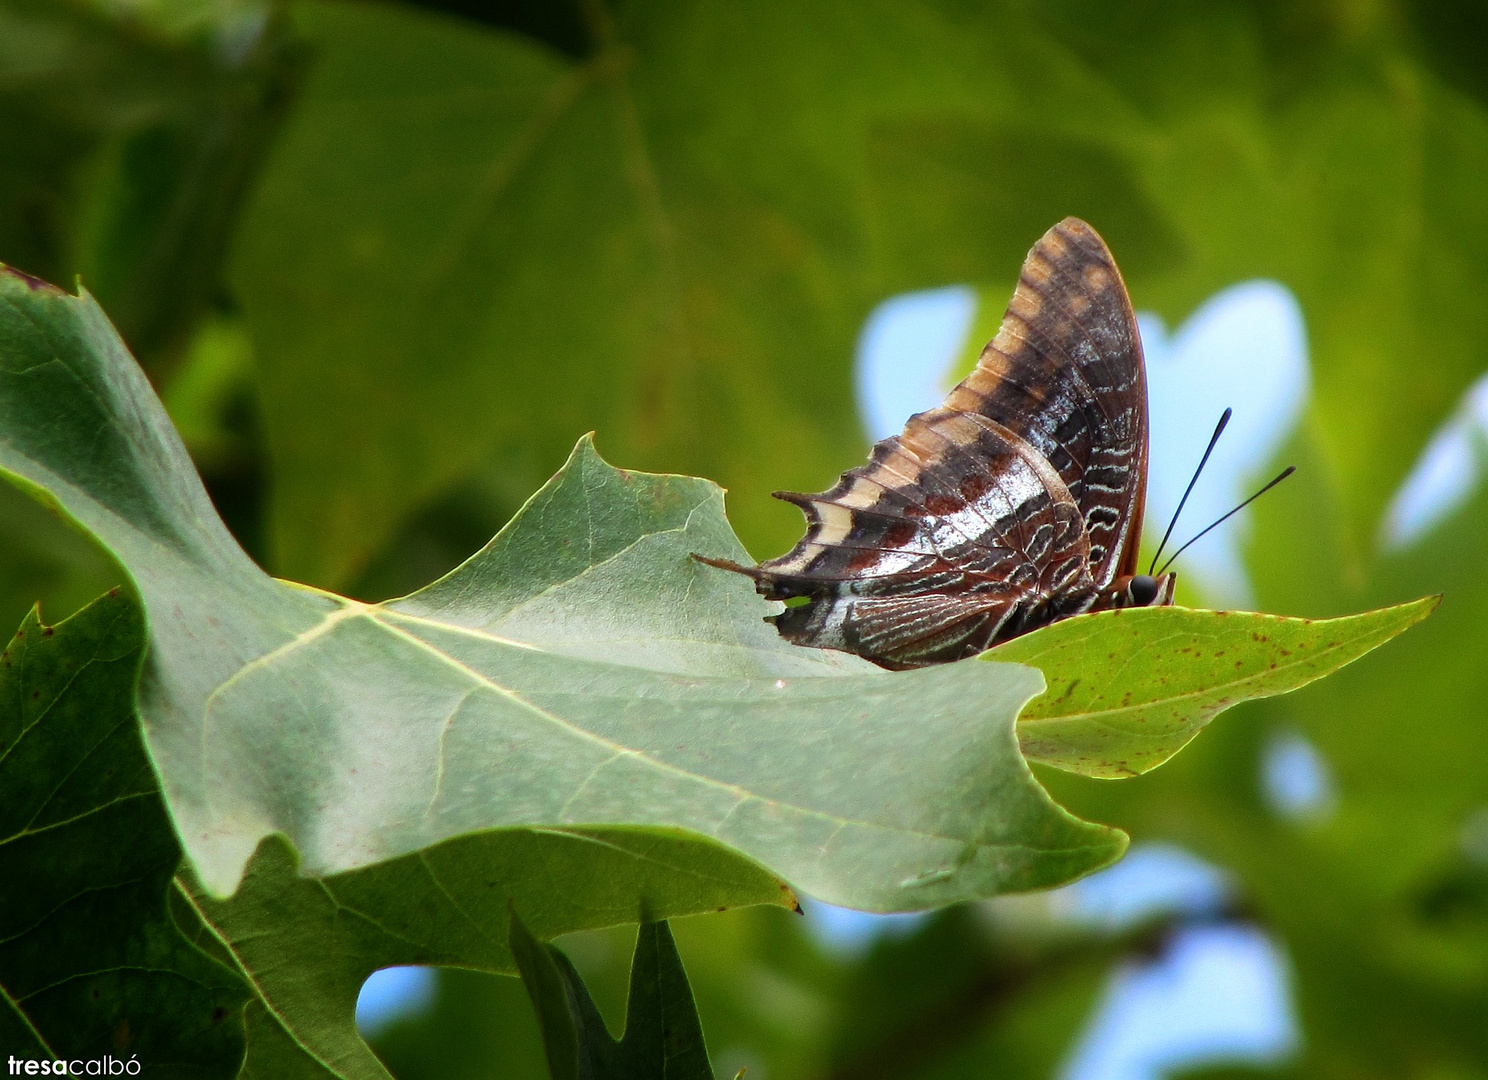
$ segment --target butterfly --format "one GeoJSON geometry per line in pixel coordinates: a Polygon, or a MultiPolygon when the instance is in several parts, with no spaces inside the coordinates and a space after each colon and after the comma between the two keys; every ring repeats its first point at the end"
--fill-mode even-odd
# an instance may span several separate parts
{"type": "Polygon", "coordinates": [[[938,407],[912,416],[901,434],[875,444],[868,464],[846,471],[834,487],[820,494],[774,493],[804,510],[809,529],[790,552],[752,567],[695,555],[701,562],[749,576],[767,599],[801,601],[770,618],[784,638],[797,644],[853,652],[889,669],[902,669],[958,660],[1060,619],[1087,612],[1172,604],[1175,574],[1137,574],[1148,460],[1148,413],[1145,369],[1135,317],[1122,277],[1104,240],[1084,221],[1068,217],[1047,231],[1028,254],[1002,324],[971,372],[938,407]]]}

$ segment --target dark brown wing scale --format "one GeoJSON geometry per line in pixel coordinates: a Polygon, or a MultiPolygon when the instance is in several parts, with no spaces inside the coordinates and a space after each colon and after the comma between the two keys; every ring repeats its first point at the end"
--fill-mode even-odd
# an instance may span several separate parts
{"type": "MultiPolygon", "coordinates": [[[[1133,311],[1114,261],[1100,237],[1085,223],[1070,217],[1049,230],[1029,253],[1000,329],[972,372],[938,408],[912,416],[902,434],[876,444],[869,464],[847,471],[831,490],[817,495],[778,494],[804,510],[810,527],[793,551],[752,568],[705,560],[752,576],[760,593],[772,599],[807,598],[774,618],[782,635],[800,644],[851,651],[888,667],[912,667],[966,657],[1061,617],[1131,601],[1124,582],[1135,572],[1145,490],[1147,451],[1147,400],[1144,369],[1133,311]]],[[[1159,602],[1171,602],[1171,580],[1160,589],[1159,602]]]]}

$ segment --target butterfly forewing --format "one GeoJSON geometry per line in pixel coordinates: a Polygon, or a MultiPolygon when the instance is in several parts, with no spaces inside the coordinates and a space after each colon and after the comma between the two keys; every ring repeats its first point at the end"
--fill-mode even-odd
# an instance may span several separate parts
{"type": "Polygon", "coordinates": [[[1090,540],[1091,575],[1103,587],[1119,576],[1135,573],[1144,502],[1148,439],[1147,397],[1144,367],[1134,313],[1115,262],[1101,238],[1084,222],[1068,218],[1048,231],[1030,252],[998,334],[984,350],[974,371],[949,396],[945,405],[987,416],[1019,432],[1058,472],[1082,512],[1090,540]]]}
{"type": "Polygon", "coordinates": [[[994,643],[1098,604],[1113,580],[1134,570],[1144,496],[1147,448],[1146,388],[1136,324],[1124,285],[1106,246],[1085,223],[1069,218],[1049,231],[1030,252],[1001,329],[970,374],[939,407],[912,417],[902,434],[876,444],[869,464],[847,471],[831,490],[817,495],[778,494],[804,509],[809,530],[790,553],[750,568],[715,562],[753,577],[761,593],[774,599],[807,598],[775,619],[782,634],[797,643],[853,651],[888,667],[910,667],[971,656],[994,643]]]}

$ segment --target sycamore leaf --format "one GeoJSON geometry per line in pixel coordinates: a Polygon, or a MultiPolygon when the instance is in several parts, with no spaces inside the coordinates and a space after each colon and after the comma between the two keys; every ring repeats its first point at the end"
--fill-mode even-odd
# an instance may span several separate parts
{"type": "Polygon", "coordinates": [[[1170,759],[1220,712],[1243,701],[1287,693],[1336,671],[1428,616],[1441,600],[1437,596],[1337,619],[1316,620],[1243,612],[1148,608],[1105,612],[1069,619],[1007,643],[983,655],[985,659],[1025,663],[1043,670],[1049,690],[1025,709],[1018,722],[1019,741],[1027,759],[1090,776],[1106,778],[1140,775],[1170,759]]]}
{"type": "Polygon", "coordinates": [[[1125,835],[1070,817],[1038,786],[1016,746],[1015,715],[1044,685],[1029,667],[967,663],[891,676],[851,657],[786,645],[759,619],[773,610],[740,578],[693,562],[691,552],[746,558],[722,514],[722,491],[708,481],[622,472],[605,465],[585,439],[567,465],[487,547],[435,585],[404,599],[374,606],[272,580],[251,563],[219,521],[157,399],[98,306],[16,273],[0,273],[0,466],[45,495],[101,540],[135,579],[150,620],[150,648],[138,695],[148,742],[185,849],[208,893],[230,893],[263,837],[279,832],[293,843],[309,876],[335,875],[401,857],[465,834],[499,828],[567,829],[625,825],[681,829],[720,841],[806,891],[832,902],[873,910],[905,910],[1056,884],[1110,862],[1124,849],[1125,835]]]}
{"type": "Polygon", "coordinates": [[[130,598],[115,593],[52,629],[29,617],[0,661],[0,890],[0,993],[0,1034],[7,1046],[40,1059],[113,1057],[180,1076],[387,1080],[387,1073],[361,1039],[354,1020],[358,990],[378,967],[419,962],[514,973],[505,938],[508,907],[532,911],[535,930],[545,936],[637,919],[642,907],[664,915],[750,902],[795,904],[780,881],[723,848],[674,831],[653,829],[499,830],[461,837],[395,861],[317,881],[298,876],[294,853],[279,837],[265,841],[232,901],[213,900],[182,875],[171,888],[180,855],[130,702],[146,639],[140,609],[130,598]]]}
{"type": "Polygon", "coordinates": [[[244,1052],[242,1009],[249,995],[245,982],[181,936],[167,906],[167,892],[181,855],[139,735],[131,698],[146,641],[138,606],[116,591],[53,628],[44,626],[33,610],[0,658],[0,854],[0,1042],[8,1053],[31,1059],[99,1060],[111,1054],[121,1067],[133,1058],[145,1071],[204,1080],[237,1077],[244,1052]]]}
{"type": "Polygon", "coordinates": [[[563,952],[537,941],[513,912],[509,940],[537,1015],[553,1080],[709,1080],[713,1077],[692,992],[667,922],[645,921],[640,927],[632,964],[625,1029],[621,1040],[613,1039],[580,976],[563,952]]]}

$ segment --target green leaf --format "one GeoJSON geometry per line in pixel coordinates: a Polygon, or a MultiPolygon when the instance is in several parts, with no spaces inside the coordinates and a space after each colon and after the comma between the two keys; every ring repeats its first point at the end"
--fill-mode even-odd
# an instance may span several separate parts
{"type": "Polygon", "coordinates": [[[158,402],[96,304],[8,271],[0,280],[0,466],[41,488],[105,543],[136,580],[151,620],[151,646],[139,693],[147,737],[187,851],[208,892],[231,892],[261,838],[277,831],[293,841],[309,874],[322,877],[401,857],[459,835],[493,828],[628,825],[681,828],[721,841],[823,900],[874,910],[906,910],[1062,882],[1117,858],[1125,837],[1066,815],[1035,782],[1017,747],[1013,720],[1043,680],[1026,666],[968,663],[891,676],[849,656],[788,646],[759,618],[777,608],[759,599],[744,578],[695,563],[691,552],[745,558],[722,513],[722,491],[707,481],[615,471],[582,441],[568,464],[488,546],[443,580],[405,599],[373,606],[271,580],[249,561],[219,522],[158,402]]]}
{"type": "Polygon", "coordinates": [[[1439,595],[1388,608],[1334,619],[1312,620],[1255,613],[1165,608],[1110,611],[1068,619],[1006,643],[983,655],[984,659],[1025,663],[1043,671],[1049,690],[1027,706],[1018,721],[1019,742],[1027,759],[1089,776],[1107,778],[1140,775],[1166,762],[1219,713],[1243,701],[1287,693],[1340,669],[1425,618],[1439,605],[1439,595]]]}
{"type": "Polygon", "coordinates": [[[0,659],[0,866],[0,1045],[23,1058],[137,1059],[145,1071],[195,1078],[235,1077],[244,1054],[242,1010],[249,991],[240,978],[182,937],[167,908],[167,891],[181,856],[132,709],[132,693],[145,646],[144,624],[136,604],[116,590],[56,627],[44,626],[33,611],[0,659]]]}
{"type": "Polygon", "coordinates": [[[621,1040],[613,1040],[580,976],[562,952],[535,939],[514,912],[511,918],[510,943],[538,1017],[553,1080],[652,1080],[659,1077],[678,1080],[712,1080],[713,1075],[691,990],[667,922],[644,921],[640,928],[632,965],[625,1029],[621,1040]]]}
{"type": "Polygon", "coordinates": [[[244,1075],[277,1078],[385,1080],[387,1073],[358,1033],[353,1016],[361,984],[378,968],[407,964],[440,965],[514,974],[517,965],[506,943],[506,923],[512,907],[532,912],[535,929],[546,936],[638,920],[643,908],[660,913],[688,913],[745,903],[794,903],[794,898],[778,879],[726,849],[671,829],[613,828],[580,830],[511,829],[464,835],[397,859],[317,880],[302,877],[294,850],[279,836],[265,840],[249,865],[239,891],[229,900],[214,899],[193,881],[181,881],[179,922],[195,925],[204,947],[213,945],[250,980],[257,994],[247,1011],[248,1049],[244,1075]]]}
{"type": "Polygon", "coordinates": [[[635,920],[644,905],[659,913],[688,912],[747,902],[795,904],[780,881],[722,848],[673,831],[653,829],[503,830],[460,837],[401,859],[315,882],[298,875],[294,852],[279,837],[264,841],[233,900],[217,901],[183,878],[166,894],[180,857],[129,703],[145,640],[138,605],[113,594],[51,631],[31,615],[0,663],[0,788],[6,792],[0,843],[0,925],[23,929],[0,946],[0,1031],[12,1048],[28,1047],[37,1055],[138,1055],[143,1065],[201,1077],[247,1076],[387,1078],[354,1026],[357,991],[370,973],[389,964],[446,964],[506,973],[516,969],[504,939],[510,905],[534,912],[534,925],[546,935],[635,920]]]}

